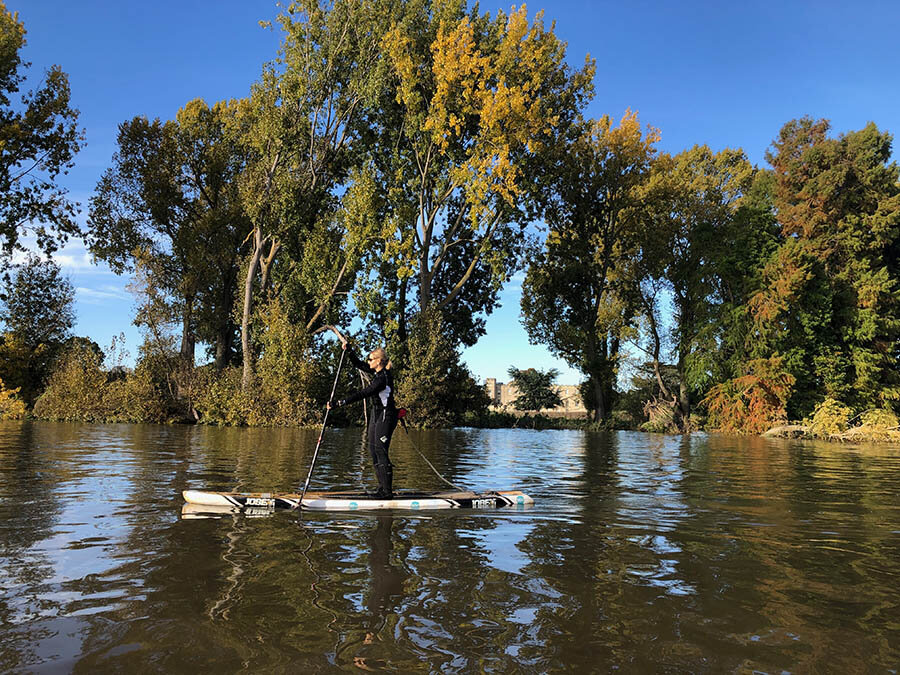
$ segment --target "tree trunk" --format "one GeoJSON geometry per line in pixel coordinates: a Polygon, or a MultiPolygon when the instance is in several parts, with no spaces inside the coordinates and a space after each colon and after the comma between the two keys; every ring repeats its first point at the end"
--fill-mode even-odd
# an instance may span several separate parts
{"type": "Polygon", "coordinates": [[[616,373],[616,365],[621,343],[619,337],[615,336],[610,338],[609,346],[606,357],[606,377],[604,383],[606,387],[606,395],[605,402],[608,410],[608,414],[611,415],[614,404],[615,395],[616,373]]]}
{"type": "Polygon", "coordinates": [[[238,270],[236,266],[236,262],[233,258],[228,266],[227,271],[223,273],[221,285],[218,291],[217,310],[215,333],[215,362],[214,366],[217,372],[221,371],[232,363],[234,354],[233,347],[233,328],[232,311],[234,300],[234,289],[237,282],[238,270]]]}
{"type": "Polygon", "coordinates": [[[217,372],[224,370],[231,362],[232,357],[231,342],[231,332],[229,322],[222,322],[217,329],[215,347],[215,358],[214,367],[217,372]]]}
{"type": "Polygon", "coordinates": [[[602,377],[595,375],[592,378],[594,387],[594,391],[596,402],[596,407],[594,413],[594,422],[598,423],[603,421],[607,415],[605,395],[605,384],[602,377]]]}
{"type": "Polygon", "coordinates": [[[682,425],[685,430],[688,428],[691,411],[691,405],[689,392],[686,384],[682,378],[679,388],[679,410],[682,417],[682,425]]]}
{"type": "Polygon", "coordinates": [[[215,332],[215,359],[214,366],[216,371],[220,372],[230,364],[232,359],[232,330],[231,309],[233,285],[237,280],[230,274],[220,290],[220,297],[218,303],[218,313],[215,332]]]}
{"type": "Polygon", "coordinates": [[[589,333],[585,342],[584,352],[586,371],[592,384],[596,405],[594,409],[593,420],[596,423],[601,422],[605,415],[606,409],[603,390],[603,379],[601,375],[602,366],[598,368],[598,361],[603,362],[602,356],[598,354],[597,337],[589,333]]]}
{"type": "Polygon", "coordinates": [[[423,257],[420,261],[419,286],[419,309],[421,314],[425,314],[431,303],[431,297],[430,278],[427,271],[427,258],[423,257]]]}
{"type": "Polygon", "coordinates": [[[265,298],[265,293],[268,287],[271,269],[276,255],[280,247],[280,242],[272,238],[270,249],[268,254],[260,259],[261,277],[260,288],[260,292],[265,298]]]}
{"type": "Polygon", "coordinates": [[[250,343],[249,326],[252,308],[253,284],[259,265],[264,241],[258,228],[254,232],[254,250],[249,264],[245,281],[243,310],[241,328],[241,339],[243,364],[242,381],[242,392],[247,392],[253,380],[254,361],[250,343]]]}
{"type": "Polygon", "coordinates": [[[216,337],[214,367],[217,372],[221,372],[228,364],[230,360],[230,351],[223,337],[221,329],[216,337]]]}
{"type": "Polygon", "coordinates": [[[649,324],[651,335],[653,341],[652,360],[655,375],[660,391],[662,397],[667,400],[671,400],[672,396],[665,385],[661,372],[660,356],[661,350],[661,339],[653,308],[648,301],[644,297],[644,308],[649,324]]]}
{"type": "Polygon", "coordinates": [[[192,329],[192,320],[193,298],[184,298],[184,309],[182,313],[182,337],[180,349],[180,355],[183,361],[191,366],[194,366],[195,348],[195,339],[192,329]]]}

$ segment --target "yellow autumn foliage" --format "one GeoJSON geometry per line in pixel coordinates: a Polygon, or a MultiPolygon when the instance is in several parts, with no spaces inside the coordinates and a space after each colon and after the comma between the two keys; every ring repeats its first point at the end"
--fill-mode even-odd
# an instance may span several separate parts
{"type": "Polygon", "coordinates": [[[521,192],[520,170],[512,158],[513,152],[523,149],[529,152],[537,151],[542,137],[558,123],[558,115],[547,109],[541,90],[547,70],[558,65],[562,57],[562,48],[551,31],[545,30],[540,12],[530,24],[524,4],[508,15],[498,43],[490,46],[480,42],[471,20],[464,16],[454,23],[442,21],[429,48],[431,60],[430,69],[425,67],[413,41],[402,25],[394,25],[383,38],[383,47],[398,82],[396,100],[408,110],[408,119],[419,122],[419,130],[429,146],[421,172],[428,173],[436,154],[451,162],[448,171],[452,187],[464,187],[469,217],[474,225],[487,214],[492,195],[513,204],[521,192]]]}
{"type": "Polygon", "coordinates": [[[809,431],[815,438],[828,438],[840,434],[848,429],[852,413],[849,407],[832,398],[827,398],[817,406],[811,418],[808,422],[809,431]]]}
{"type": "Polygon", "coordinates": [[[4,386],[2,379],[0,379],[0,420],[9,419],[22,419],[25,415],[25,404],[18,396],[20,388],[8,389],[4,386]]]}

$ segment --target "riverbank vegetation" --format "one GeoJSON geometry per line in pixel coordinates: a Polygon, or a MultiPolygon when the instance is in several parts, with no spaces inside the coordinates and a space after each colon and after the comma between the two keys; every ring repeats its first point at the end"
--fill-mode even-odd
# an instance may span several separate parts
{"type": "MultiPolygon", "coordinates": [[[[900,191],[891,135],[873,125],[834,135],[827,121],[807,117],[787,122],[776,134],[764,167],[752,165],[742,149],[713,150],[701,143],[674,155],[658,150],[662,130],[643,125],[636,112],[588,120],[584,108],[593,95],[594,61],[572,66],[552,26],[523,7],[491,17],[459,0],[438,3],[401,0],[304,0],[288,4],[277,21],[283,45],[242,100],[188,101],[166,121],[138,116],[120,123],[116,151],[98,181],[82,227],[57,179],[83,144],[64,71],[51,68],[39,90],[13,103],[28,66],[19,59],[26,29],[0,2],[0,105],[3,109],[0,175],[9,186],[0,205],[4,283],[0,367],[2,411],[25,409],[45,419],[262,425],[312,425],[319,420],[340,352],[322,334],[327,325],[355,326],[355,345],[386,344],[397,369],[398,396],[418,426],[497,425],[486,395],[459,356],[481,337],[504,283],[524,271],[522,317],[529,336],[583,374],[582,394],[593,426],[677,433],[706,428],[746,434],[797,425],[816,437],[835,437],[859,429],[893,439],[900,403],[900,191]],[[82,236],[96,259],[130,278],[143,340],[132,360],[117,343],[106,349],[71,334],[73,291],[53,262],[32,256],[14,266],[12,256],[29,230],[48,254],[70,236],[82,236]]],[[[344,373],[343,390],[360,385],[355,373],[344,373]]]]}

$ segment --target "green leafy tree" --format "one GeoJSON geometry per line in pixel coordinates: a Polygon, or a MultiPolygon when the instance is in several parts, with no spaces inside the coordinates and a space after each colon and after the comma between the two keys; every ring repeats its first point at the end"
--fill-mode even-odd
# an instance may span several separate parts
{"type": "Polygon", "coordinates": [[[407,347],[409,351],[391,359],[401,367],[397,381],[397,402],[410,410],[410,423],[419,427],[449,427],[461,424],[467,415],[478,418],[486,414],[490,401],[483,387],[478,385],[466,367],[462,364],[453,340],[444,328],[441,313],[433,311],[418,315],[412,325],[407,347]]]}
{"type": "Polygon", "coordinates": [[[174,121],[164,122],[137,117],[119,126],[118,149],[111,168],[102,175],[91,201],[88,242],[94,256],[107,262],[116,273],[133,272],[141,260],[147,273],[155,274],[155,286],[167,299],[181,323],[181,357],[192,364],[197,335],[213,343],[219,369],[228,362],[235,328],[231,310],[238,273],[240,245],[249,228],[237,187],[237,180],[247,161],[238,137],[245,102],[218,103],[211,108],[198,98],[179,110],[174,121]]]}
{"type": "Polygon", "coordinates": [[[219,102],[210,107],[200,99],[195,99],[179,110],[176,117],[180,144],[185,157],[184,174],[190,186],[192,208],[197,217],[200,254],[198,264],[198,293],[196,307],[193,313],[196,337],[209,345],[216,370],[221,370],[236,358],[234,346],[237,327],[233,311],[244,242],[251,226],[239,191],[239,180],[247,165],[248,158],[243,141],[248,121],[247,100],[219,102]]]}
{"type": "Polygon", "coordinates": [[[60,349],[70,336],[75,317],[73,308],[74,290],[71,284],[63,275],[58,265],[51,260],[43,260],[32,254],[25,262],[15,267],[13,279],[0,304],[0,318],[6,329],[0,348],[0,375],[11,387],[20,388],[23,399],[30,404],[38,394],[60,349]]]}
{"type": "Polygon", "coordinates": [[[746,371],[747,363],[763,354],[755,340],[750,300],[763,286],[763,269],[783,241],[781,228],[777,221],[773,198],[774,186],[774,172],[764,169],[756,169],[750,186],[718,240],[714,242],[709,260],[713,282],[715,307],[713,321],[717,344],[712,379],[718,382],[741,375],[746,371]]]}
{"type": "Polygon", "coordinates": [[[611,410],[622,339],[630,334],[637,305],[634,289],[639,275],[634,263],[639,258],[645,192],[659,134],[652,128],[643,133],[637,115],[628,111],[617,127],[608,116],[587,123],[562,151],[554,171],[547,214],[549,230],[543,250],[531,260],[523,286],[522,311],[524,325],[532,342],[547,345],[550,351],[586,375],[590,391],[583,392],[584,401],[593,408],[595,421],[605,420],[611,410]]]}
{"type": "Polygon", "coordinates": [[[795,418],[809,414],[824,397],[856,409],[896,406],[900,396],[900,262],[900,168],[891,159],[892,137],[870,124],[861,130],[830,138],[828,122],[804,117],[784,125],[768,156],[775,173],[774,203],[784,240],[764,266],[762,288],[752,299],[754,338],[762,355],[781,355],[785,370],[796,378],[795,392],[788,403],[788,413],[795,418]]]}
{"type": "Polygon", "coordinates": [[[528,243],[524,228],[536,202],[536,185],[543,166],[542,158],[572,121],[591,92],[593,65],[589,60],[581,71],[573,71],[564,63],[565,45],[543,22],[541,13],[529,21],[524,7],[492,17],[467,10],[466,1],[433,2],[419,0],[402,3],[393,16],[381,46],[389,71],[388,85],[371,116],[365,171],[377,185],[378,201],[372,204],[382,225],[379,247],[372,247],[365,278],[355,299],[364,317],[380,325],[389,341],[406,342],[417,315],[437,310],[453,346],[473,344],[484,331],[484,317],[496,306],[499,288],[522,263],[528,243]]]}
{"type": "MultiPolygon", "coordinates": [[[[783,370],[782,361],[775,358],[764,344],[759,341],[750,301],[764,285],[764,268],[784,240],[777,222],[773,200],[774,176],[772,171],[755,169],[746,191],[735,203],[732,214],[721,221],[714,237],[707,239],[700,262],[703,268],[703,287],[711,291],[700,311],[693,312],[693,318],[703,320],[695,323],[694,346],[680,362],[690,367],[679,371],[675,392],[686,382],[691,403],[695,396],[704,398],[702,405],[709,413],[709,424],[716,428],[744,433],[780,419],[779,406],[769,407],[747,403],[742,397],[751,376],[766,364],[775,363],[783,370]],[[732,402],[726,405],[722,397],[731,394],[738,396],[732,402]]],[[[691,419],[683,416],[681,402],[677,395],[673,420],[678,428],[684,429],[691,419]]],[[[790,377],[786,391],[789,399],[796,378],[790,377]]],[[[767,378],[780,377],[775,367],[765,366],[771,371],[767,378]]]]}
{"type": "Polygon", "coordinates": [[[252,383],[255,358],[250,330],[255,297],[268,292],[279,254],[288,247],[289,260],[281,278],[302,297],[288,298],[310,334],[317,325],[335,322],[332,305],[340,305],[353,282],[355,245],[342,239],[345,221],[334,217],[338,192],[354,162],[352,148],[361,131],[364,111],[380,90],[383,69],[378,46],[384,30],[384,17],[392,15],[390,0],[336,0],[330,4],[314,0],[300,0],[289,4],[278,20],[285,36],[277,59],[265,66],[261,79],[253,87],[250,105],[252,120],[244,140],[251,158],[241,182],[244,203],[251,220],[251,251],[244,278],[241,323],[243,362],[242,385],[245,391],[252,383]],[[306,285],[314,278],[319,283],[314,289],[306,285]]]}
{"type": "Polygon", "coordinates": [[[508,374],[517,390],[518,394],[513,406],[518,410],[539,412],[544,409],[554,408],[562,404],[562,400],[557,390],[554,386],[555,381],[559,374],[558,370],[552,368],[545,371],[532,368],[521,370],[511,366],[508,370],[508,374]]]}
{"type": "Polygon", "coordinates": [[[266,304],[261,318],[266,326],[262,334],[263,349],[260,364],[259,386],[269,404],[268,409],[269,423],[278,425],[295,424],[305,424],[316,421],[321,411],[320,402],[326,399],[330,390],[326,391],[330,377],[321,370],[321,361],[314,352],[312,343],[302,324],[292,323],[277,297],[266,304]]]}
{"type": "MultiPolygon", "coordinates": [[[[681,429],[689,429],[693,401],[711,385],[716,375],[716,360],[720,337],[717,332],[717,309],[723,300],[719,294],[718,273],[723,271],[719,257],[732,257],[736,213],[753,180],[754,170],[741,150],[726,149],[714,154],[707,146],[696,146],[674,156],[662,155],[653,163],[652,176],[646,188],[646,227],[642,238],[640,262],[644,296],[642,302],[656,355],[660,344],[656,305],[664,295],[656,292],[654,281],[663,280],[674,306],[671,331],[679,380],[677,390],[677,422],[681,429]]],[[[660,383],[664,394],[668,399],[668,390],[660,383]]]]}
{"type": "Polygon", "coordinates": [[[20,338],[27,347],[34,348],[41,344],[60,344],[68,338],[75,319],[73,306],[74,300],[74,289],[69,281],[62,274],[61,268],[53,260],[43,260],[31,253],[23,264],[18,265],[11,285],[0,299],[0,319],[8,330],[20,338]]]}
{"type": "Polygon", "coordinates": [[[80,234],[80,229],[75,220],[77,208],[67,197],[67,191],[56,182],[73,164],[73,158],[83,145],[84,134],[77,127],[78,111],[70,106],[69,77],[56,65],[46,71],[39,86],[25,94],[18,94],[26,78],[24,71],[31,65],[22,60],[20,53],[26,42],[24,24],[0,0],[0,265],[7,266],[14,250],[23,250],[20,238],[29,232],[35,236],[39,247],[48,255],[70,236],[80,234]]]}

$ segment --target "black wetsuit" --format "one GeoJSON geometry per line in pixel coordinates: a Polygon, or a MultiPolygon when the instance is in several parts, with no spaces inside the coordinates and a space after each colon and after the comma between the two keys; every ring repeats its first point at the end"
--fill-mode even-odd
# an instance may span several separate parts
{"type": "Polygon", "coordinates": [[[368,424],[367,435],[368,445],[372,457],[375,473],[379,483],[379,496],[390,496],[392,492],[392,467],[388,453],[391,438],[398,421],[397,409],[395,404],[393,379],[389,370],[383,369],[377,372],[359,358],[348,348],[347,353],[352,363],[360,370],[371,375],[373,379],[369,385],[339,401],[338,405],[342,406],[368,397],[372,402],[373,412],[368,424]]]}

